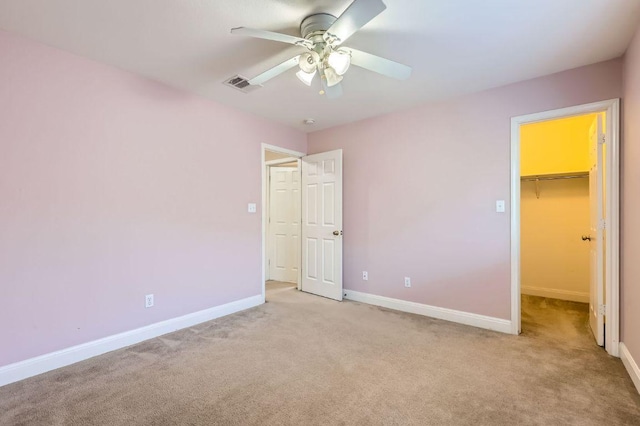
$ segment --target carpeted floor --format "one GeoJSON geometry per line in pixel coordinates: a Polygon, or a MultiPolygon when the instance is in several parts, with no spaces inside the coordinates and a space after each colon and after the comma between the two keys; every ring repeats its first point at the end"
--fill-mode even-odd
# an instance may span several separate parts
{"type": "Polygon", "coordinates": [[[621,362],[595,345],[588,331],[586,305],[533,297],[523,297],[523,334],[517,337],[347,301],[341,303],[302,293],[284,284],[270,283],[265,305],[155,339],[0,388],[0,425],[213,425],[312,424],[457,425],[640,425],[640,398],[621,362]]]}

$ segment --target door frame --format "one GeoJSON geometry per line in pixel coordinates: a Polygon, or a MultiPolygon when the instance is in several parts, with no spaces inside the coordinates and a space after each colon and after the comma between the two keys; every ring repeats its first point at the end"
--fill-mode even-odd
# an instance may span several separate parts
{"type": "Polygon", "coordinates": [[[520,213],[520,125],[593,113],[606,112],[605,134],[610,138],[606,142],[605,177],[605,210],[606,224],[605,253],[605,319],[605,349],[612,356],[619,357],[619,328],[620,324],[619,305],[620,288],[619,283],[620,177],[620,99],[612,99],[603,101],[519,116],[511,118],[511,333],[518,335],[521,330],[521,304],[520,213]]]}
{"type": "MultiPolygon", "coordinates": [[[[269,189],[268,182],[268,168],[272,165],[298,160],[298,166],[300,169],[300,159],[307,154],[300,152],[264,143],[261,143],[261,176],[262,188],[261,203],[262,223],[261,227],[262,237],[261,249],[262,267],[261,279],[262,301],[264,303],[266,299],[266,288],[265,284],[267,275],[266,267],[267,268],[266,258],[267,254],[267,239],[268,225],[267,221],[268,215],[268,193],[269,189]],[[265,161],[266,151],[270,151],[288,155],[290,156],[279,160],[265,161]]],[[[299,265],[298,272],[298,289],[300,289],[301,283],[301,265],[299,265]]],[[[301,264],[300,256],[298,256],[299,262],[301,264]]]]}

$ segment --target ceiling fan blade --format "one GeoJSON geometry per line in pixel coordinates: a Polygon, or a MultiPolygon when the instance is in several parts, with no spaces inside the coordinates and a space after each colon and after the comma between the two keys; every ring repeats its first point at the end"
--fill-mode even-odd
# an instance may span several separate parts
{"type": "Polygon", "coordinates": [[[354,49],[348,48],[351,52],[351,62],[352,64],[369,70],[386,76],[400,80],[404,80],[409,78],[413,69],[408,66],[371,54],[354,49]]]}
{"type": "Polygon", "coordinates": [[[335,99],[341,97],[343,94],[343,89],[341,83],[336,84],[336,85],[329,87],[324,79],[322,79],[322,88],[325,93],[325,96],[329,99],[335,99]]]}
{"type": "Polygon", "coordinates": [[[302,38],[280,33],[255,29],[243,27],[231,28],[231,33],[237,35],[241,35],[275,41],[292,44],[309,48],[310,50],[315,44],[310,41],[302,38]]]}
{"type": "Polygon", "coordinates": [[[248,79],[249,84],[254,85],[260,85],[273,78],[277,76],[298,65],[300,55],[298,55],[272,68],[249,80],[248,79]]]}
{"type": "Polygon", "coordinates": [[[386,9],[386,5],[380,0],[354,0],[342,14],[331,26],[324,34],[325,41],[333,45],[338,45],[342,43],[362,27],[386,9]]]}

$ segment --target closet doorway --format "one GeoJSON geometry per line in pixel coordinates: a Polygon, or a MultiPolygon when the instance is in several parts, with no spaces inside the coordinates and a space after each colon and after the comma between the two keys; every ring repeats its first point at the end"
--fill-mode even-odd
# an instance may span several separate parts
{"type": "MultiPolygon", "coordinates": [[[[619,177],[618,130],[618,100],[604,102],[513,118],[512,123],[512,323],[516,334],[522,330],[522,303],[526,308],[527,322],[532,315],[566,311],[588,313],[588,321],[596,343],[613,355],[618,355],[618,181],[619,177]],[[551,308],[540,310],[540,306],[551,308]]],[[[558,329],[562,328],[562,319],[558,317],[558,329]]]]}

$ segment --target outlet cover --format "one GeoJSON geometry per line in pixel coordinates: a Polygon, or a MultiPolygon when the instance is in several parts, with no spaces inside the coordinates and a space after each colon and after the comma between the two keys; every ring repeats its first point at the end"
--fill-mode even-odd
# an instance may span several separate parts
{"type": "Polygon", "coordinates": [[[362,279],[366,281],[368,280],[368,273],[367,271],[363,271],[362,274],[362,279]]]}
{"type": "Polygon", "coordinates": [[[411,288],[411,281],[410,277],[405,277],[404,280],[405,287],[409,288],[410,286],[411,288]]]}
{"type": "Polygon", "coordinates": [[[145,296],[145,308],[149,308],[154,306],[154,296],[153,294],[149,294],[145,296]]]}

